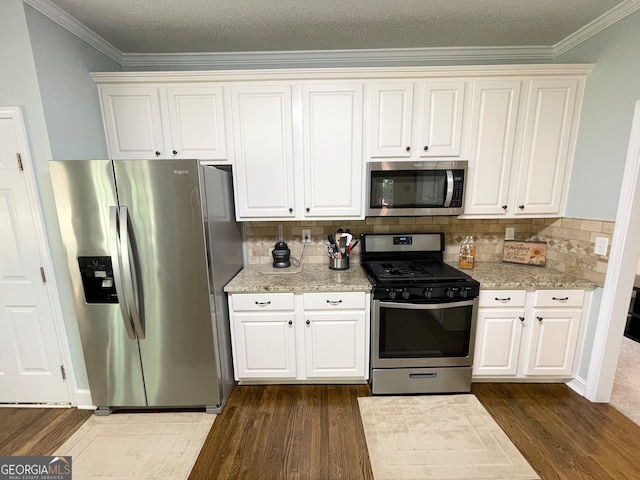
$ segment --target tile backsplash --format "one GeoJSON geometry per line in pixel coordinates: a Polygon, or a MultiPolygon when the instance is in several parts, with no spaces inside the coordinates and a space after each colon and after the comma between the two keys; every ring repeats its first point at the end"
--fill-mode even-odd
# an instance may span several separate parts
{"type": "MultiPolygon", "coordinates": [[[[596,255],[594,249],[596,237],[606,237],[611,242],[615,222],[570,218],[496,219],[461,219],[457,217],[437,216],[433,217],[378,217],[357,221],[305,221],[283,222],[249,222],[245,223],[248,260],[249,264],[266,264],[272,262],[271,252],[274,246],[279,225],[283,225],[285,240],[291,250],[292,257],[299,259],[303,249],[301,234],[303,229],[311,230],[311,242],[304,246],[303,263],[329,264],[326,252],[327,236],[340,228],[349,229],[355,237],[363,233],[404,233],[443,232],[445,236],[445,261],[456,262],[460,246],[466,235],[473,235],[476,246],[476,261],[501,261],[506,227],[514,227],[516,240],[547,242],[547,267],[590,280],[603,287],[608,264],[609,251],[606,256],[596,255]]],[[[358,245],[351,256],[357,256],[360,251],[358,245]]],[[[352,257],[352,262],[360,260],[352,257]]]]}

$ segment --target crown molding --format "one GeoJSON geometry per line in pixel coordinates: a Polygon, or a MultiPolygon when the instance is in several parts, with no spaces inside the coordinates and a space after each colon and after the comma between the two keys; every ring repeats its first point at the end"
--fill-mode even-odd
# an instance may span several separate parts
{"type": "Polygon", "coordinates": [[[280,68],[239,70],[234,69],[183,71],[146,71],[100,72],[91,73],[91,77],[97,84],[172,83],[176,82],[183,83],[254,81],[281,80],[285,78],[289,81],[320,80],[354,80],[371,79],[384,80],[420,78],[483,77],[530,77],[554,75],[565,77],[585,77],[594,67],[590,64],[510,64],[507,65],[420,66],[373,67],[295,68],[284,69],[280,68]]]}
{"type": "Polygon", "coordinates": [[[554,50],[554,58],[559,56],[592,37],[601,31],[614,24],[620,20],[640,9],[640,0],[625,0],[602,15],[556,44],[553,48],[554,50]]]}
{"type": "Polygon", "coordinates": [[[272,68],[275,64],[285,67],[316,67],[345,65],[352,66],[365,66],[422,65],[434,62],[463,61],[512,60],[532,59],[537,60],[551,60],[555,54],[552,46],[531,46],[527,47],[460,47],[339,50],[277,51],[253,52],[227,52],[148,54],[122,53],[122,68],[141,67],[161,69],[180,67],[205,67],[213,69],[238,68],[272,68]]]}
{"type": "Polygon", "coordinates": [[[110,43],[85,26],[72,16],[67,13],[59,7],[48,0],[23,0],[23,2],[29,5],[62,27],[122,66],[122,52],[110,43]]]}

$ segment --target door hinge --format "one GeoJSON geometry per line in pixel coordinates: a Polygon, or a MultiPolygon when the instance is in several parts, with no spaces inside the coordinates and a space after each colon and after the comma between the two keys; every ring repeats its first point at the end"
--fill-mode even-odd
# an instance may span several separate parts
{"type": "Polygon", "coordinates": [[[16,154],[18,164],[20,171],[22,171],[24,170],[22,161],[20,152],[16,154]]]}
{"type": "Polygon", "coordinates": [[[66,371],[64,365],[62,365],[60,366],[62,378],[64,380],[66,380],[67,376],[66,375],[66,371]]]}
{"type": "Polygon", "coordinates": [[[43,285],[45,282],[46,284],[46,277],[45,272],[43,267],[40,267],[40,271],[43,285]]]}

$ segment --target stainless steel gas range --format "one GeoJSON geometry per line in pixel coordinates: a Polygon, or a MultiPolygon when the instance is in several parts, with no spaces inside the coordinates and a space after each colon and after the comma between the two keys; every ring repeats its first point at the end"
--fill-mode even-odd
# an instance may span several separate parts
{"type": "Polygon", "coordinates": [[[479,289],[479,283],[463,272],[443,263],[444,233],[427,233],[423,234],[361,234],[362,255],[361,263],[374,286],[372,298],[371,388],[373,394],[457,393],[470,391],[479,289]]]}

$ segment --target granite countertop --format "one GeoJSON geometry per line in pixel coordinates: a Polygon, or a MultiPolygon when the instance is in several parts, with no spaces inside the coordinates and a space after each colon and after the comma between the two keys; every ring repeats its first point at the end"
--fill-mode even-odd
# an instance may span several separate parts
{"type": "MultiPolygon", "coordinates": [[[[291,267],[284,269],[276,269],[268,265],[251,265],[244,268],[225,286],[224,291],[228,293],[304,292],[359,291],[371,291],[372,285],[359,264],[352,264],[348,270],[330,270],[326,264],[304,264],[300,267],[291,267]]],[[[561,288],[592,289],[598,287],[594,282],[558,271],[543,267],[495,262],[477,262],[472,270],[462,270],[481,284],[481,289],[524,289],[528,290],[561,288]]],[[[450,264],[457,268],[457,264],[450,264]]]]}
{"type": "MultiPolygon", "coordinates": [[[[561,288],[590,289],[596,288],[597,284],[591,281],[548,268],[525,265],[521,265],[498,262],[477,262],[472,270],[462,270],[481,284],[481,289],[528,289],[526,290],[561,288]]],[[[452,264],[456,269],[458,265],[452,264]]]]}
{"type": "Polygon", "coordinates": [[[313,264],[304,264],[300,267],[291,267],[284,269],[275,269],[269,265],[251,265],[244,268],[223,288],[226,293],[304,292],[361,291],[366,292],[370,291],[372,286],[360,265],[352,264],[348,270],[330,270],[327,265],[313,264]]]}

